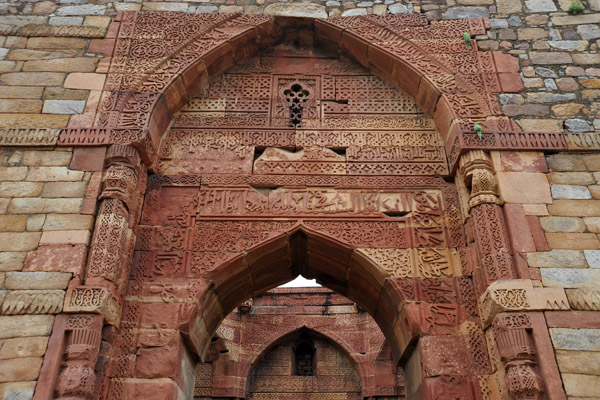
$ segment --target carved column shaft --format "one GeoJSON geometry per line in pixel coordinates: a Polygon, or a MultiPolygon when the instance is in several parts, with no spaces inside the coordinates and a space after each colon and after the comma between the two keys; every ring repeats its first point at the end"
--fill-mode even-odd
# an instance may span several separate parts
{"type": "Polygon", "coordinates": [[[479,271],[475,271],[474,276],[475,280],[479,280],[479,291],[482,292],[491,283],[497,280],[517,278],[513,262],[511,246],[497,190],[497,186],[490,158],[485,151],[469,151],[461,157],[459,164],[459,171],[462,175],[467,186],[472,189],[468,201],[468,207],[480,261],[479,271]]]}
{"type": "Polygon", "coordinates": [[[98,384],[95,368],[102,338],[102,329],[105,321],[114,326],[119,326],[126,285],[133,254],[135,236],[132,228],[140,208],[141,190],[138,180],[140,171],[140,158],[137,150],[133,147],[121,145],[112,145],[107,153],[100,197],[101,203],[89,252],[84,284],[76,284],[69,287],[66,296],[64,311],[68,313],[79,313],[86,312],[95,314],[81,314],[69,316],[70,320],[89,320],[94,321],[83,328],[75,327],[67,329],[65,336],[64,367],[59,374],[57,389],[58,398],[71,399],[95,399],[102,385],[98,384]]]}

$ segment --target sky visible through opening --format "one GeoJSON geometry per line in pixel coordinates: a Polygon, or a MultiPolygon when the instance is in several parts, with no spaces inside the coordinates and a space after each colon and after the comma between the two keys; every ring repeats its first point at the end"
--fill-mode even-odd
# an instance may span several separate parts
{"type": "Polygon", "coordinates": [[[314,280],[309,280],[300,275],[297,278],[278,287],[322,287],[313,279],[314,280]]]}

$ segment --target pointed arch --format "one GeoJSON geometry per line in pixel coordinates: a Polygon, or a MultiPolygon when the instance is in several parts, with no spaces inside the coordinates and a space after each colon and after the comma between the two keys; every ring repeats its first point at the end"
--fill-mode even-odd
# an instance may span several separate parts
{"type": "Polygon", "coordinates": [[[315,20],[303,18],[285,19],[265,15],[160,13],[156,12],[119,12],[113,23],[117,34],[110,52],[111,60],[104,90],[111,93],[103,103],[92,127],[64,129],[59,139],[59,145],[99,146],[111,144],[129,144],[137,147],[145,163],[151,167],[155,161],[158,146],[174,115],[193,97],[205,90],[209,79],[268,46],[285,39],[286,32],[295,28],[306,30],[312,41],[351,58],[415,96],[418,104],[434,118],[437,129],[444,139],[449,158],[450,170],[454,172],[460,154],[471,149],[495,149],[566,150],[566,142],[561,134],[522,133],[516,124],[501,116],[495,94],[502,91],[518,91],[518,59],[499,52],[477,52],[475,42],[470,53],[461,41],[464,31],[474,36],[484,33],[490,22],[485,19],[428,22],[423,15],[398,15],[343,17],[315,20]],[[472,129],[473,121],[481,121],[484,131],[492,134],[479,141],[472,129]],[[146,32],[165,32],[160,41],[146,32]]]}

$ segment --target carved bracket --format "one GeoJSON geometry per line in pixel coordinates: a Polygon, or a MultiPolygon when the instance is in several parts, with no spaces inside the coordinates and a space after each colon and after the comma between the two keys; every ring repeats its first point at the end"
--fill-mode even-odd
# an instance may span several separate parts
{"type": "Polygon", "coordinates": [[[484,328],[487,328],[498,313],[509,311],[555,310],[569,310],[570,308],[563,288],[544,288],[534,287],[530,280],[513,279],[493,282],[478,300],[478,304],[481,320],[484,328]]]}

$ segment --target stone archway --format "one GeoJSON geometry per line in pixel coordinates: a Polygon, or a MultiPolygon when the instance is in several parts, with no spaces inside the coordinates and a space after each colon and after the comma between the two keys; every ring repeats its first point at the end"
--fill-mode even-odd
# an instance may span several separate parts
{"type": "MultiPolygon", "coordinates": [[[[267,273],[279,262],[289,263],[302,248],[312,252],[317,261],[329,260],[323,282],[363,304],[380,322],[398,358],[407,357],[416,365],[422,365],[422,387],[412,395],[432,398],[448,388],[469,398],[479,393],[479,382],[487,382],[489,371],[483,335],[476,325],[475,300],[493,281],[518,277],[497,195],[490,161],[483,149],[562,149],[565,143],[560,135],[523,133],[499,114],[493,92],[509,89],[514,68],[506,55],[475,52],[467,56],[456,39],[466,30],[473,35],[485,28],[485,20],[455,21],[431,24],[419,16],[365,17],[311,21],[300,20],[295,24],[262,16],[198,16],[152,13],[123,13],[115,20],[117,35],[106,89],[110,91],[92,129],[67,129],[61,136],[61,145],[111,145],[107,152],[102,199],[84,284],[70,286],[64,310],[69,313],[61,340],[71,346],[85,333],[98,331],[103,319],[116,328],[105,328],[112,347],[100,356],[109,359],[106,369],[95,374],[93,369],[100,345],[100,334],[90,334],[85,355],[68,356],[64,369],[52,364],[43,371],[52,393],[58,376],[57,394],[67,396],[120,398],[126,394],[142,395],[160,393],[167,398],[177,393],[177,368],[165,375],[141,373],[137,366],[141,356],[154,353],[168,356],[175,366],[184,347],[178,336],[181,330],[200,354],[225,313],[242,301],[232,294],[250,295],[243,279],[225,279],[226,274],[263,281],[252,290],[263,290],[281,282],[267,273]],[[478,221],[473,231],[476,243],[465,243],[455,190],[439,178],[406,176],[363,176],[348,180],[333,174],[297,180],[298,174],[278,174],[267,184],[257,176],[226,181],[225,186],[248,185],[271,190],[317,186],[326,191],[349,193],[365,186],[369,195],[414,201],[412,209],[391,208],[391,216],[379,209],[373,212],[386,221],[351,219],[314,221],[287,215],[289,221],[279,221],[281,236],[261,238],[260,232],[272,232],[271,228],[238,227],[220,233],[259,234],[250,247],[231,250],[232,258],[216,261],[225,274],[208,275],[180,286],[165,277],[177,269],[178,258],[154,253],[178,250],[204,242],[189,237],[215,228],[204,225],[197,231],[197,212],[186,213],[184,200],[174,204],[181,208],[170,222],[135,229],[146,188],[147,171],[158,170],[166,131],[175,114],[196,95],[207,89],[208,80],[280,38],[300,37],[308,31],[313,40],[350,57],[407,91],[433,119],[448,155],[447,174],[460,173],[472,218],[478,221]],[[134,242],[149,254],[164,276],[160,285],[129,278],[134,242]],[[436,277],[412,276],[413,268],[403,276],[389,278],[403,268],[388,261],[402,256],[418,265],[422,247],[435,253],[422,257],[421,263],[433,262],[436,277]],[[476,360],[459,364],[424,350],[429,345],[462,355],[472,346],[476,360]],[[449,246],[461,251],[464,277],[446,265],[455,254],[443,254],[449,246]],[[474,120],[481,120],[485,135],[482,141],[471,131],[474,120]],[[76,323],[77,313],[101,314],[83,325],[76,323]],[[405,352],[417,335],[427,335],[419,341],[419,351],[405,352]],[[165,36],[158,41],[148,34],[159,26],[165,36]],[[152,248],[153,240],[170,244],[170,249],[152,248]],[[495,68],[491,77],[483,73],[485,65],[495,68]],[[427,37],[450,39],[432,44],[427,37]],[[154,379],[142,384],[133,378],[154,379]],[[264,272],[252,275],[254,265],[264,272]],[[433,238],[438,247],[424,243],[433,238]],[[140,299],[161,305],[147,306],[140,299]],[[448,209],[448,198],[455,203],[448,209]]],[[[150,187],[173,187],[185,194],[225,183],[208,176],[188,175],[150,179],[150,187]]],[[[273,149],[259,157],[256,162],[307,165],[315,154],[289,154],[273,149]]],[[[335,162],[335,150],[322,145],[316,156],[335,162]]],[[[492,304],[481,308],[488,323],[500,309],[492,304]]],[[[303,86],[293,82],[281,92],[303,93],[303,86]]],[[[306,273],[317,276],[326,269],[312,268],[309,261],[306,273]]],[[[139,254],[132,275],[144,265],[139,254]]],[[[156,195],[151,190],[146,195],[146,207],[156,195]]]]}

